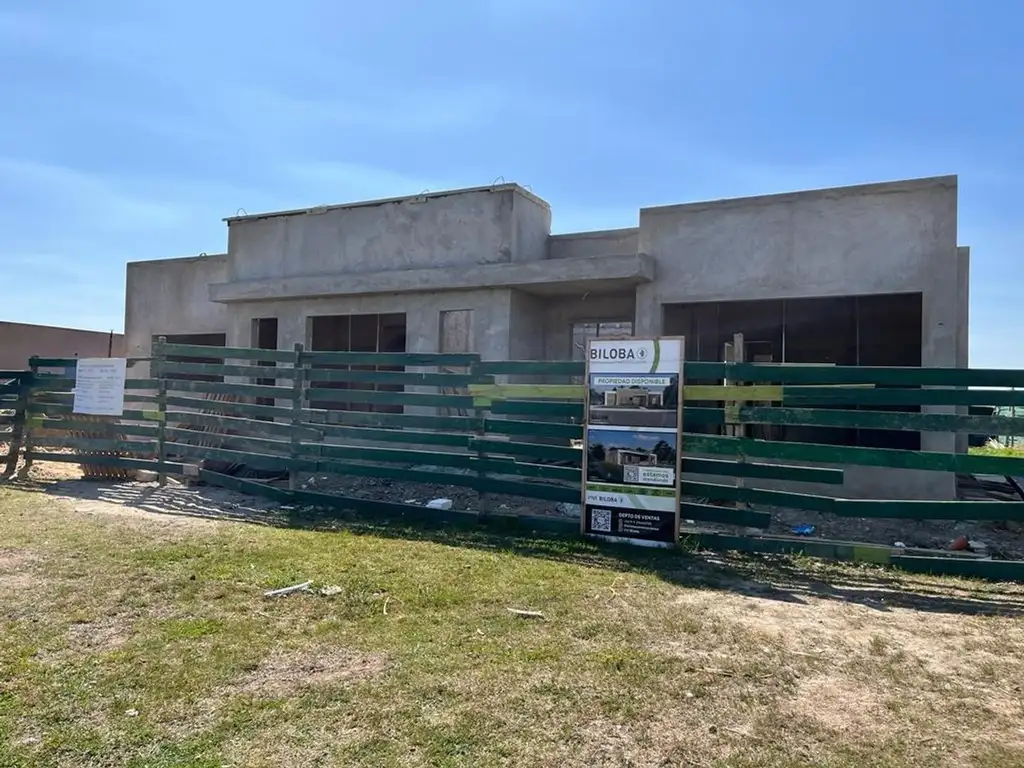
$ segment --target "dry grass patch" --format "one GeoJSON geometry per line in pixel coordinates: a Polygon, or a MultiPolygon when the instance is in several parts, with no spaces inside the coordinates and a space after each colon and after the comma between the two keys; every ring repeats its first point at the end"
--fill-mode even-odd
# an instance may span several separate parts
{"type": "MultiPolygon", "coordinates": [[[[797,766],[1016,766],[1023,765],[1024,589],[908,576],[868,568],[825,568],[794,560],[704,559],[680,554],[608,548],[561,539],[509,538],[479,530],[371,527],[363,520],[329,533],[218,523],[176,523],[166,514],[215,514],[217,501],[192,491],[91,485],[68,499],[0,486],[0,578],[16,575],[25,586],[0,595],[0,766],[362,765],[373,766],[797,766]],[[340,587],[329,596],[313,593],[266,600],[264,590],[308,580],[340,587]],[[543,621],[514,616],[508,607],[541,610],[543,621]]],[[[227,498],[223,515],[236,516],[247,501],[227,498]]]]}
{"type": "Polygon", "coordinates": [[[387,666],[386,658],[381,654],[361,653],[345,649],[322,646],[305,649],[278,650],[259,664],[257,668],[246,674],[236,683],[221,689],[226,694],[242,694],[265,698],[286,698],[307,689],[323,688],[345,684],[357,683],[371,679],[384,672],[387,666]]]}

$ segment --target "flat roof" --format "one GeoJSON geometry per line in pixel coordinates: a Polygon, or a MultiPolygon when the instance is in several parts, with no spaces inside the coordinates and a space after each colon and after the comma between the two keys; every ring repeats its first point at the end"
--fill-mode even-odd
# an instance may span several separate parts
{"type": "Polygon", "coordinates": [[[322,213],[337,210],[376,206],[413,201],[424,201],[452,196],[484,192],[496,193],[510,191],[521,195],[550,210],[550,205],[543,199],[516,183],[502,183],[486,186],[470,187],[433,192],[425,191],[418,194],[329,205],[316,206],[304,208],[227,217],[222,220],[229,224],[269,218],[322,213]]]}
{"type": "Polygon", "coordinates": [[[722,207],[764,204],[774,204],[816,197],[849,196],[863,194],[883,194],[915,191],[935,187],[958,187],[958,175],[945,175],[901,180],[832,187],[750,196],[649,206],[640,209],[641,214],[651,214],[666,213],[686,209],[699,209],[709,207],[722,207]]]}
{"type": "Polygon", "coordinates": [[[0,320],[0,326],[9,327],[15,326],[26,329],[40,329],[92,334],[108,336],[112,333],[115,336],[124,336],[123,332],[119,331],[105,330],[54,325],[48,325],[37,323],[30,323],[15,321],[0,320]]]}

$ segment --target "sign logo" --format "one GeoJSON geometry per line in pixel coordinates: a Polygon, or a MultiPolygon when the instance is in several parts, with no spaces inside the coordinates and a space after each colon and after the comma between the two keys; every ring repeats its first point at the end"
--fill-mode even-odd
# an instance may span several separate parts
{"type": "Polygon", "coordinates": [[[590,356],[591,360],[627,361],[632,360],[644,360],[647,356],[647,350],[642,347],[636,348],[604,347],[592,346],[590,350],[590,356]]]}

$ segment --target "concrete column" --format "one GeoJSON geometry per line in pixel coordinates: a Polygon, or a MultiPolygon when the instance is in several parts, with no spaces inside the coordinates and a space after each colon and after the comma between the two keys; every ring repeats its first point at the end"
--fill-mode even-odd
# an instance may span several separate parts
{"type": "MultiPolygon", "coordinates": [[[[955,250],[944,259],[936,259],[936,263],[944,263],[944,269],[935,273],[932,285],[922,293],[922,367],[956,367],[958,363],[957,337],[960,320],[960,295],[958,258],[955,250]]],[[[927,484],[920,498],[955,499],[955,476],[951,473],[928,472],[928,478],[922,478],[927,484]]],[[[922,433],[921,446],[923,451],[954,452],[958,446],[955,433],[927,433],[922,433]]],[[[956,413],[956,408],[951,406],[922,406],[922,413],[956,413]]]]}
{"type": "MultiPolygon", "coordinates": [[[[969,368],[969,313],[970,291],[969,281],[970,277],[970,248],[966,246],[957,247],[957,312],[956,335],[956,368],[969,368]]],[[[968,434],[963,433],[956,435],[955,446],[957,453],[966,453],[968,449],[968,434]]],[[[961,415],[967,415],[969,411],[966,406],[956,407],[956,412],[961,415]]]]}
{"type": "Polygon", "coordinates": [[[654,284],[643,284],[636,289],[636,299],[634,329],[634,336],[656,336],[662,333],[662,307],[654,284]]]}

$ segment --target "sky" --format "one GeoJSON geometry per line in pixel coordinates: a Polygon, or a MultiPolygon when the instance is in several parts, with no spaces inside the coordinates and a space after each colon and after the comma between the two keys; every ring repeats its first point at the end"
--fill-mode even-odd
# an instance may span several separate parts
{"type": "Polygon", "coordinates": [[[125,0],[1,0],[0,16],[0,319],[110,330],[123,328],[125,262],[225,251],[225,216],[516,181],[552,203],[554,232],[634,226],[642,206],[954,173],[960,175],[959,243],[972,246],[971,363],[975,367],[1024,367],[1022,310],[1024,231],[1024,3],[1019,0],[713,0],[391,0],[382,3],[347,0],[129,2],[125,0]]]}

